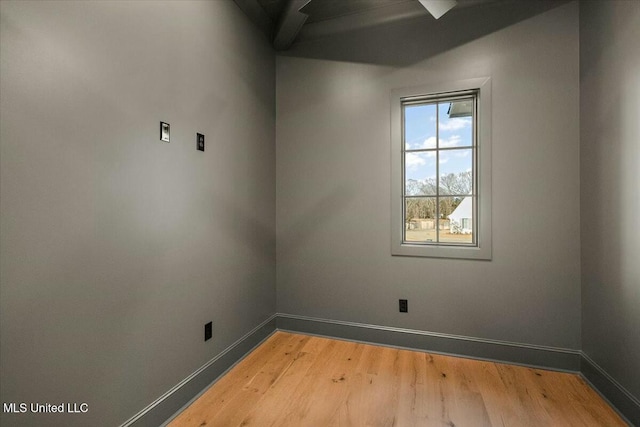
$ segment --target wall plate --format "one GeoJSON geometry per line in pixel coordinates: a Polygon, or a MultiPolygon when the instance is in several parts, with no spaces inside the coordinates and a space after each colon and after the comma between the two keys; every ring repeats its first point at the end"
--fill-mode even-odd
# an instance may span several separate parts
{"type": "Polygon", "coordinates": [[[205,135],[203,134],[197,133],[197,139],[196,137],[197,146],[197,150],[205,152],[205,135]]]}
{"type": "Polygon", "coordinates": [[[160,122],[160,138],[161,140],[166,142],[170,142],[170,126],[169,124],[164,122],[160,122]]]}
{"type": "Polygon", "coordinates": [[[211,321],[204,325],[205,326],[204,333],[204,341],[207,341],[212,338],[212,323],[211,321]]]}

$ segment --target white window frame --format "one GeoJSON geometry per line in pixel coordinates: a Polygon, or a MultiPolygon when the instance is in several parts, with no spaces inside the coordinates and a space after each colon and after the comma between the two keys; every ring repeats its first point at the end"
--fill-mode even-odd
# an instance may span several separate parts
{"type": "Polygon", "coordinates": [[[491,78],[483,77],[446,83],[398,89],[391,91],[391,226],[391,255],[406,256],[488,260],[492,258],[491,223],[491,78]],[[476,133],[476,172],[477,214],[475,236],[476,245],[454,245],[443,243],[424,243],[404,242],[404,167],[403,163],[404,143],[403,133],[404,129],[403,104],[412,101],[417,101],[444,94],[448,95],[466,91],[477,91],[477,115],[475,119],[476,133]]]}

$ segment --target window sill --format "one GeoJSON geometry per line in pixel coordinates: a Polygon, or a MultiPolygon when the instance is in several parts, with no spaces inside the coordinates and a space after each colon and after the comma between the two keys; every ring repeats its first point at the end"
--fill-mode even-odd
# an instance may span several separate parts
{"type": "Polygon", "coordinates": [[[393,244],[391,252],[393,256],[429,257],[434,258],[464,259],[473,260],[492,260],[492,254],[491,247],[487,245],[478,247],[462,246],[434,245],[406,244],[393,244]]]}

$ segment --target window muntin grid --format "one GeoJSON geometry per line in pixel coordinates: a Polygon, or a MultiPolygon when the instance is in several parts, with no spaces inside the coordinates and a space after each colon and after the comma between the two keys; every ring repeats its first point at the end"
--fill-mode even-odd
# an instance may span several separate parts
{"type": "Polygon", "coordinates": [[[459,93],[441,94],[402,100],[402,209],[404,222],[402,236],[403,243],[423,245],[477,246],[478,239],[477,132],[478,91],[472,90],[459,93]],[[425,176],[420,180],[420,171],[425,176]]]}

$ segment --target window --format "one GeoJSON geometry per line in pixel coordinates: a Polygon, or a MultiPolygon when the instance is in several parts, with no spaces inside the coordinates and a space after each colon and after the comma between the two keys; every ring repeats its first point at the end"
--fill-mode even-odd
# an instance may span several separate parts
{"type": "Polygon", "coordinates": [[[461,81],[439,86],[403,89],[392,91],[392,255],[398,255],[478,259],[491,259],[490,114],[490,79],[483,78],[461,81]]]}

